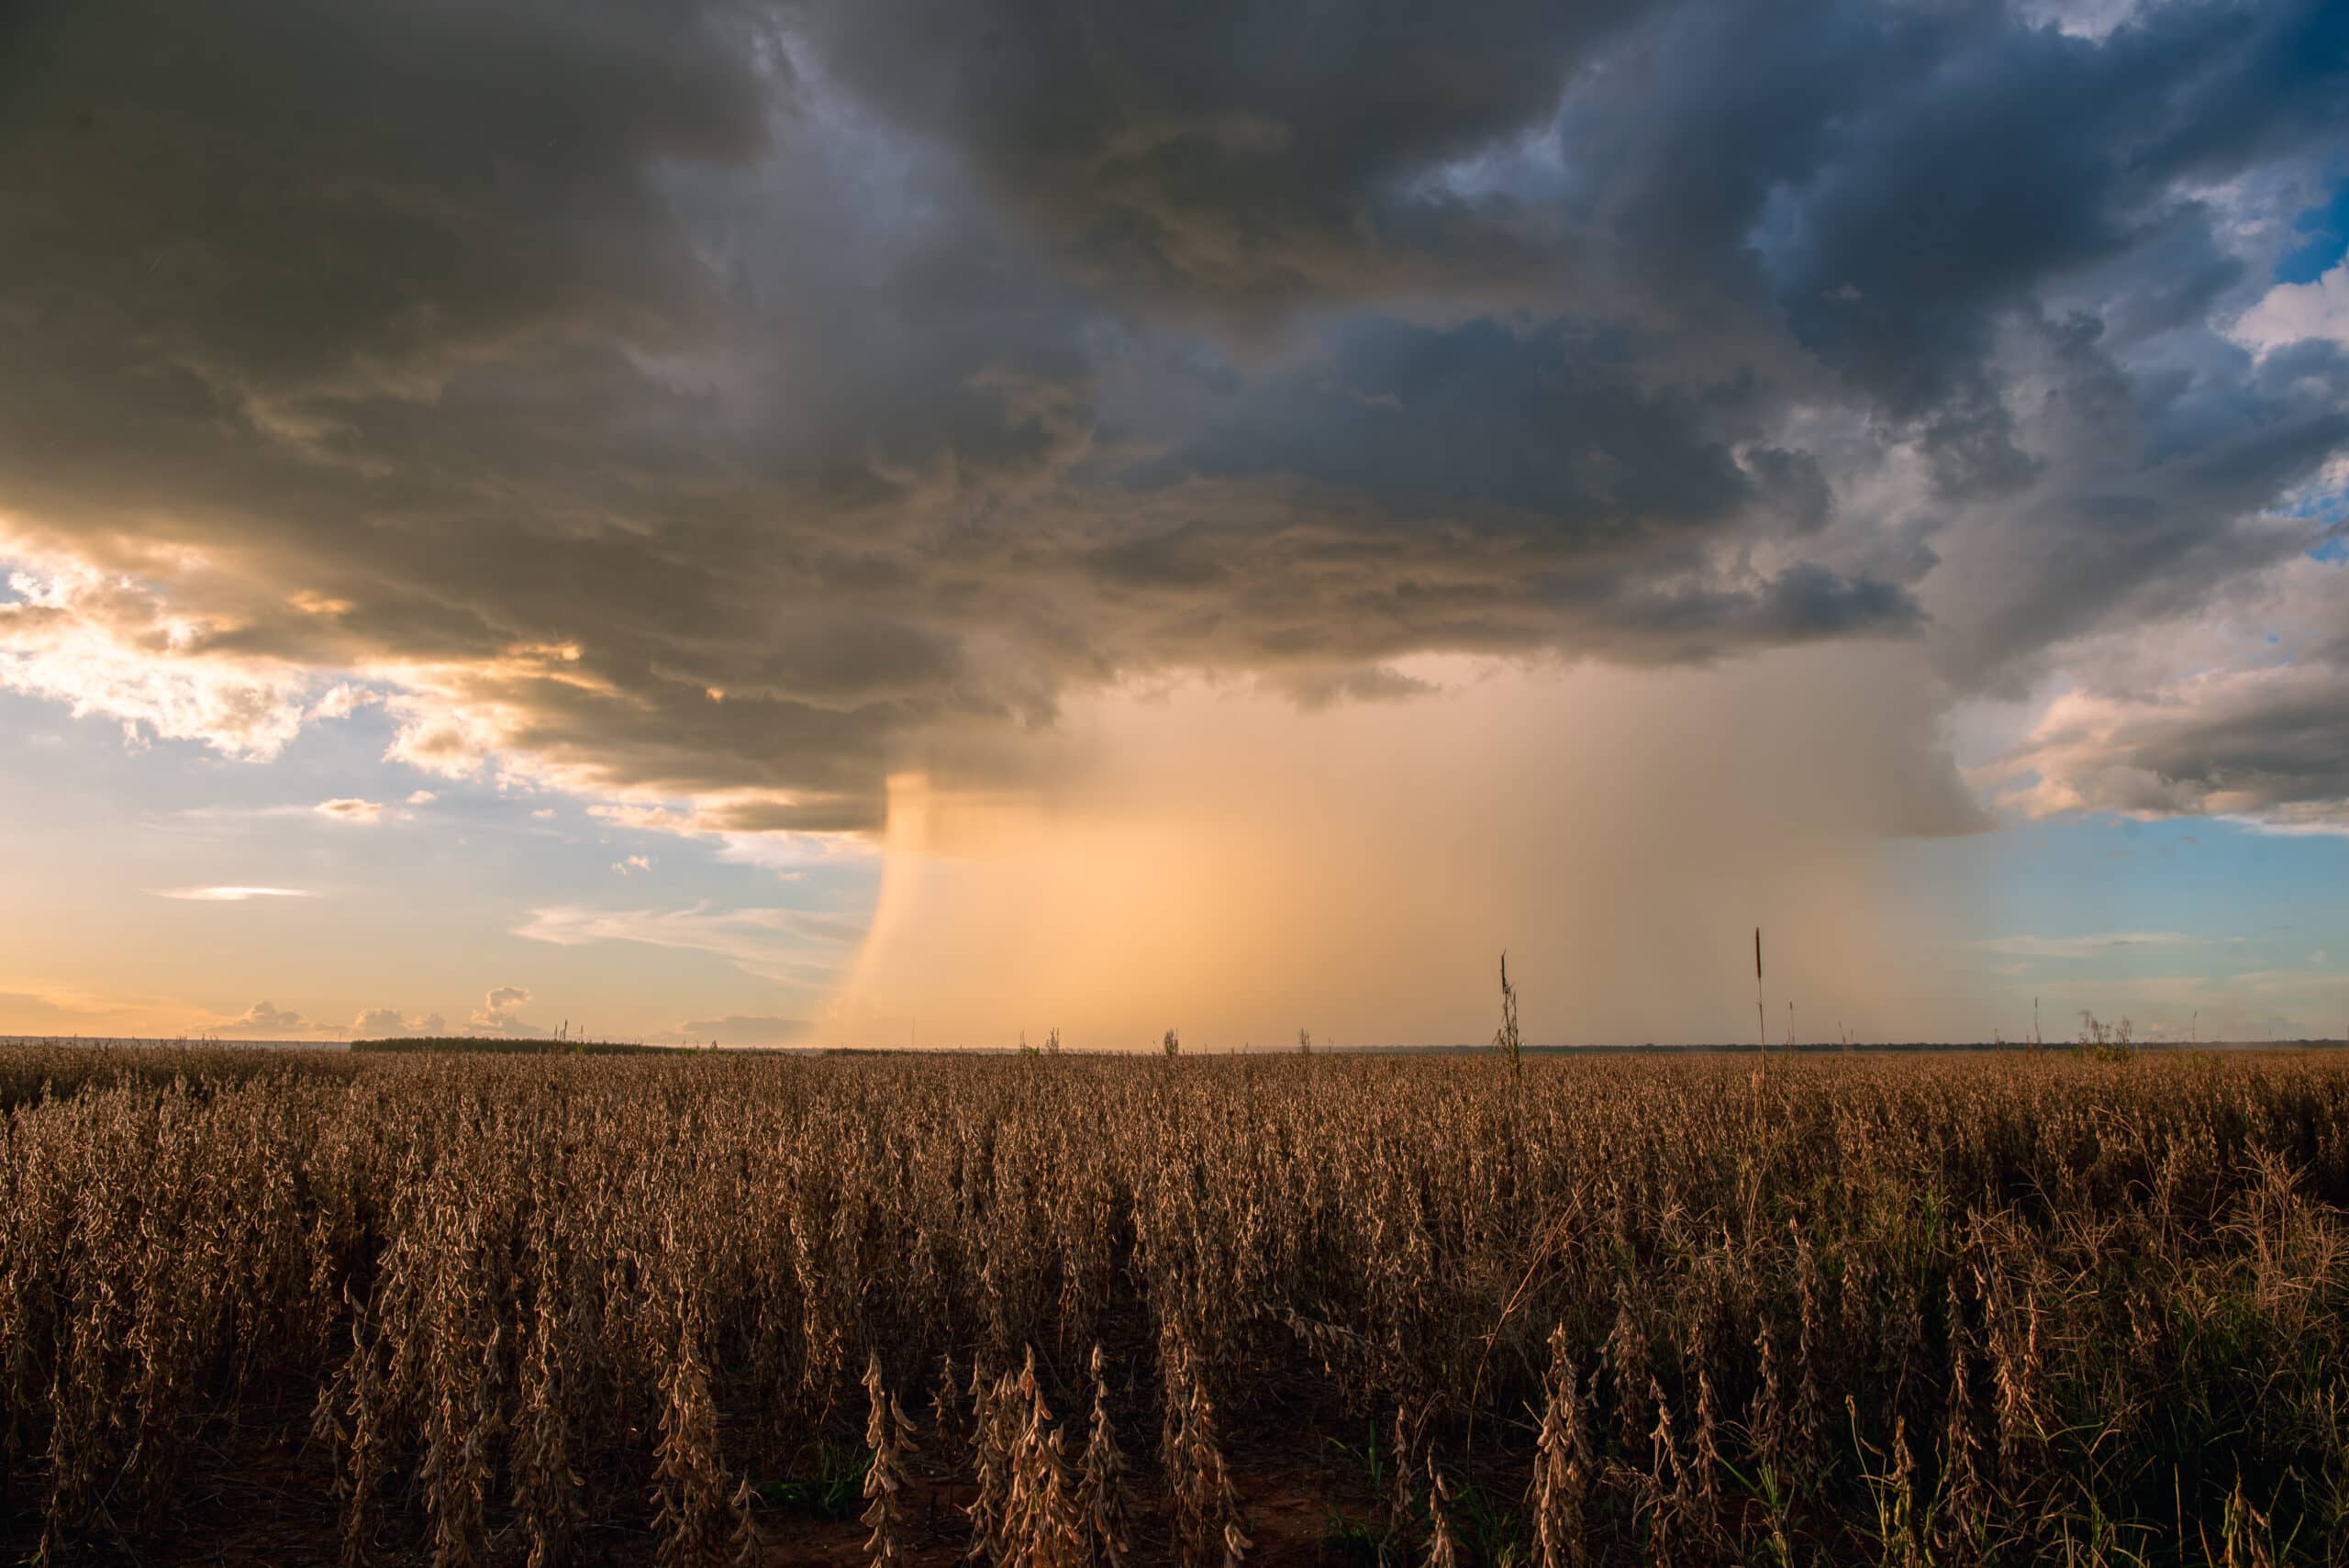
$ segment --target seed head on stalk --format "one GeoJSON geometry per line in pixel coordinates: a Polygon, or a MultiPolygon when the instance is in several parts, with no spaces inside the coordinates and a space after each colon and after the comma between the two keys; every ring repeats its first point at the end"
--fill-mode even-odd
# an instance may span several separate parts
{"type": "Polygon", "coordinates": [[[876,1352],[870,1351],[863,1382],[868,1396],[868,1418],[864,1439],[873,1457],[863,1482],[863,1494],[869,1503],[860,1518],[873,1531],[865,1546],[868,1562],[877,1567],[904,1562],[907,1523],[906,1457],[916,1451],[912,1426],[893,1393],[886,1391],[876,1352]]]}

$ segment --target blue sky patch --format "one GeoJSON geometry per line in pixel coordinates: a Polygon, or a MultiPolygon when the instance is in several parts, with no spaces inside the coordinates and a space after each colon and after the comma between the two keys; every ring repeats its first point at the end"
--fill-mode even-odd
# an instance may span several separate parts
{"type": "Polygon", "coordinates": [[[2274,280],[2280,284],[2306,284],[2313,281],[2341,261],[2349,250],[2349,177],[2337,182],[2328,202],[2299,214],[2294,226],[2307,238],[2277,261],[2274,280]]]}

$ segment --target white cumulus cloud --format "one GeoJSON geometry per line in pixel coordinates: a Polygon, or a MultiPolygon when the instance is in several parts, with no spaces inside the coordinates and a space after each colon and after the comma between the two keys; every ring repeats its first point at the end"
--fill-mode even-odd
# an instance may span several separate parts
{"type": "Polygon", "coordinates": [[[501,985],[485,992],[483,1006],[470,1014],[468,1023],[474,1032],[528,1037],[541,1036],[549,1031],[525,1020],[520,1011],[533,997],[529,988],[514,985],[501,985]]]}
{"type": "Polygon", "coordinates": [[[2232,333],[2238,339],[2266,351],[2311,339],[2349,345],[2349,261],[2343,261],[2309,283],[2277,284],[2236,321],[2232,333]]]}
{"type": "Polygon", "coordinates": [[[233,628],[198,615],[174,612],[161,595],[131,579],[71,562],[20,565],[6,580],[17,600],[0,604],[0,687],[66,704],[77,717],[100,716],[119,721],[129,737],[195,740],[230,756],[265,759],[276,755],[300,728],[309,680],[298,666],[223,651],[217,644],[233,628]]]}
{"type": "Polygon", "coordinates": [[[410,1015],[396,1007],[365,1008],[358,1014],[350,1028],[351,1034],[362,1039],[395,1038],[407,1036],[436,1036],[445,1033],[448,1026],[444,1018],[439,1013],[410,1015]]]}
{"type": "Polygon", "coordinates": [[[305,1034],[339,1034],[345,1032],[337,1027],[314,1024],[298,1011],[279,1008],[267,999],[262,999],[237,1017],[211,1026],[215,1033],[230,1037],[253,1037],[262,1038],[305,1034]]]}

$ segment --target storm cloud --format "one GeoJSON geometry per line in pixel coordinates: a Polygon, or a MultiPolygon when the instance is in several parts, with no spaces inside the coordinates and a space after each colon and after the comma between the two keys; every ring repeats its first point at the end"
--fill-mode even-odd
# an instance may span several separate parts
{"type": "MultiPolygon", "coordinates": [[[[500,769],[591,795],[675,803],[696,832],[866,831],[881,826],[892,772],[1000,784],[1071,695],[1178,671],[1254,677],[1308,705],[1419,695],[1392,662],[1431,651],[1683,665],[1835,640],[1917,645],[1953,701],[2043,691],[2117,628],[2196,623],[2312,560],[2349,444],[2349,353],[2295,295],[2265,308],[2296,212],[2322,201],[2349,132],[2349,15],[2321,3],[2143,5],[2110,27],[2001,5],[1490,4],[1337,8],[855,3],[137,4],[14,6],[0,28],[0,683],[234,755],[269,756],[305,726],[377,702],[396,724],[392,755],[429,773],[500,769]]],[[[2107,780],[2076,804],[2306,817],[2349,795],[2328,664],[2274,676],[2243,666],[2223,701],[2126,708],[2044,732],[2042,776],[2107,780]]]]}

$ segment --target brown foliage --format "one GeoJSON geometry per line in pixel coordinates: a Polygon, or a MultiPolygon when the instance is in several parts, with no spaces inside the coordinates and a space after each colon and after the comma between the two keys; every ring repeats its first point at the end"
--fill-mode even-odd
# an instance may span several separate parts
{"type": "Polygon", "coordinates": [[[157,1546],[217,1422],[310,1433],[340,1491],[342,1562],[563,1564],[601,1524],[655,1529],[664,1562],[750,1561],[787,1517],[751,1503],[839,1451],[876,1454],[865,1499],[877,1559],[952,1546],[995,1561],[1231,1562],[1249,1551],[1256,1467],[1412,1411],[1378,1496],[1337,1498],[1423,1553],[1481,1560],[1508,1516],[1524,1562],[1744,1562],[1781,1551],[1961,1562],[2060,1554],[2095,1529],[2276,1561],[2349,1520],[2343,1389],[2349,1386],[2349,1064],[2321,1057],[1789,1061],[1757,1092],[1733,1062],[1524,1060],[1521,1084],[1486,1062],[1302,1056],[1146,1063],[1093,1059],[270,1058],[256,1052],[44,1051],[0,1052],[0,1457],[18,1554],[157,1546]],[[939,1390],[922,1452],[876,1364],[939,1390]]]}

